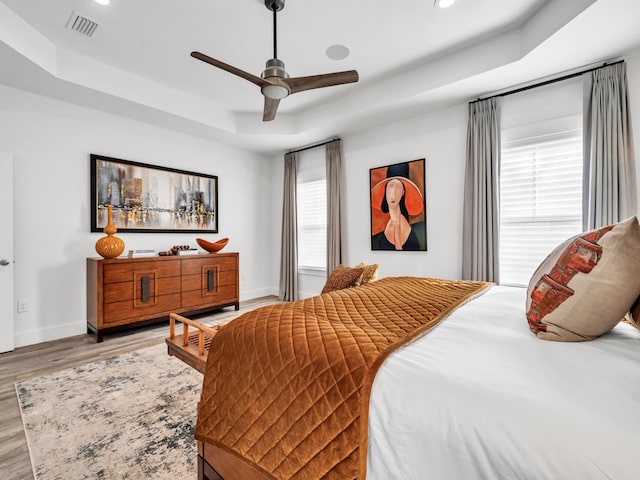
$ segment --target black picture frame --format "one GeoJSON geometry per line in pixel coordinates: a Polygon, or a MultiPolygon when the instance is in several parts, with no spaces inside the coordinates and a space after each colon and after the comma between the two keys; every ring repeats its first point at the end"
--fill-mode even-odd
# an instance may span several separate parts
{"type": "Polygon", "coordinates": [[[119,232],[142,233],[218,233],[218,176],[152,165],[95,154],[90,154],[91,198],[91,232],[101,232],[107,222],[108,205],[112,205],[112,220],[119,232]]]}
{"type": "Polygon", "coordinates": [[[370,214],[371,250],[406,251],[427,251],[427,224],[425,158],[373,168],[369,170],[370,199],[370,214]],[[387,195],[387,191],[394,185],[398,185],[398,189],[387,195]],[[392,214],[398,219],[392,222],[392,214]]]}

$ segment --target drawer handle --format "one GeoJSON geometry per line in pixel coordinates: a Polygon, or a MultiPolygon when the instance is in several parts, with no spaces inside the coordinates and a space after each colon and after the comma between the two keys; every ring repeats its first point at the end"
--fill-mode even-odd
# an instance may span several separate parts
{"type": "Polygon", "coordinates": [[[141,277],[141,301],[144,302],[148,302],[150,299],[150,279],[148,276],[145,276],[141,277]]]}
{"type": "Polygon", "coordinates": [[[208,291],[212,291],[215,287],[214,282],[214,270],[208,270],[207,273],[207,287],[208,291]]]}

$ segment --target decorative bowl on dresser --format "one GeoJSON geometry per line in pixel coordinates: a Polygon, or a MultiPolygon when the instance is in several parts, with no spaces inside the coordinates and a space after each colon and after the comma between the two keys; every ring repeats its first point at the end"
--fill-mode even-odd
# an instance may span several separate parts
{"type": "Polygon", "coordinates": [[[103,341],[103,334],[168,319],[170,313],[199,313],[232,305],[239,310],[239,253],[218,253],[193,256],[163,256],[140,258],[119,258],[111,259],[87,258],[87,332],[97,333],[97,342],[103,341]]]}
{"type": "Polygon", "coordinates": [[[196,238],[196,241],[200,247],[210,253],[217,253],[228,244],[230,238],[224,238],[219,240],[215,242],[210,242],[205,240],[201,238],[196,238]]]}

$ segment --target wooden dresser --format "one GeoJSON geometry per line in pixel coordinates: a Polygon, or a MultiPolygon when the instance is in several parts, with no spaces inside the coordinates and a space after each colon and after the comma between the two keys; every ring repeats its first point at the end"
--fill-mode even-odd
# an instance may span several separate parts
{"type": "Polygon", "coordinates": [[[157,321],[167,320],[169,313],[197,313],[232,305],[239,309],[239,253],[219,253],[188,256],[163,256],[143,258],[119,258],[113,259],[87,258],[87,331],[97,333],[97,342],[102,342],[103,334],[157,321]]]}

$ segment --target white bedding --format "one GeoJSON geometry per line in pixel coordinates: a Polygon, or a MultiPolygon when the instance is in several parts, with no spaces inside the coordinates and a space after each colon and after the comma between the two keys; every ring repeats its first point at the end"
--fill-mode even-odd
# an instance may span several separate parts
{"type": "Polygon", "coordinates": [[[517,479],[541,480],[640,479],[640,331],[621,323],[611,332],[591,342],[561,343],[539,340],[529,330],[524,311],[526,289],[495,286],[478,298],[461,307],[430,333],[392,354],[378,372],[372,391],[369,416],[368,480],[413,479],[428,480],[517,479]]]}

